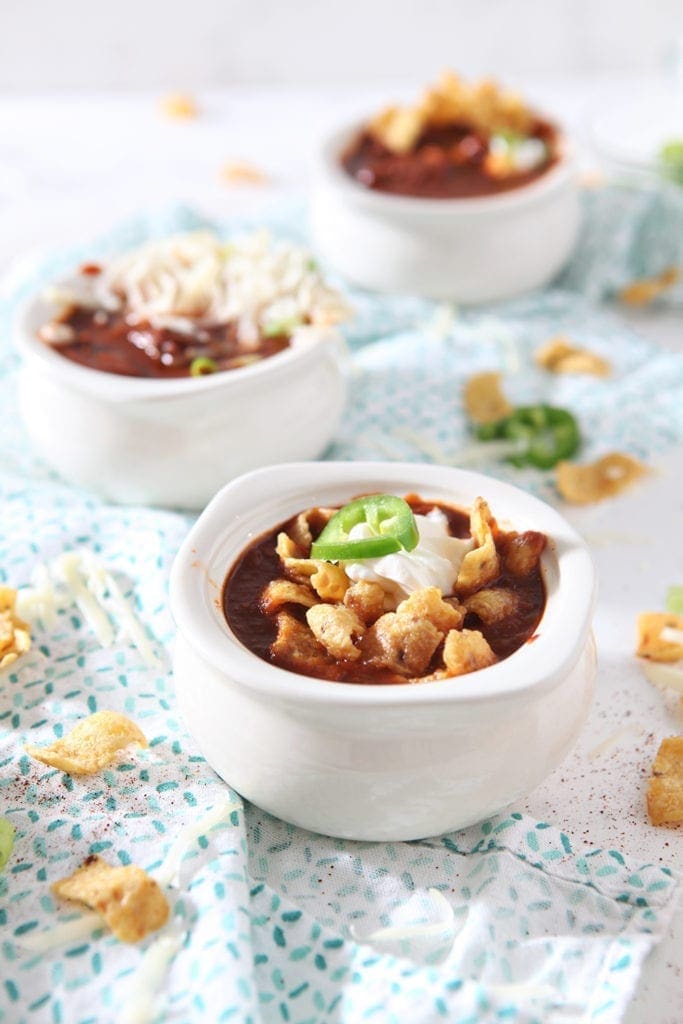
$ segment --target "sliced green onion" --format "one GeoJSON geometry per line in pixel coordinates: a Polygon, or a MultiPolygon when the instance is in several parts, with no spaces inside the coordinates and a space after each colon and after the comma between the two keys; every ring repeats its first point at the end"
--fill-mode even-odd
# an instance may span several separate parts
{"type": "Polygon", "coordinates": [[[267,338],[283,336],[291,336],[297,328],[303,325],[303,321],[298,317],[292,317],[283,319],[265,324],[262,329],[263,336],[267,338]]]}
{"type": "Polygon", "coordinates": [[[11,822],[6,818],[0,818],[0,871],[3,870],[12,852],[14,846],[15,830],[11,822]]]}
{"type": "Polygon", "coordinates": [[[683,586],[678,585],[669,587],[666,600],[666,609],[670,614],[683,615],[683,586]]]}
{"type": "Polygon", "coordinates": [[[208,357],[197,357],[192,362],[190,366],[190,376],[194,377],[198,377],[212,374],[216,372],[218,368],[217,363],[212,359],[208,357]]]}
{"type": "Polygon", "coordinates": [[[360,498],[343,507],[331,518],[311,548],[311,558],[329,561],[342,561],[378,557],[404,550],[413,550],[419,542],[419,533],[412,509],[402,498],[384,494],[360,498]],[[353,538],[349,535],[353,528],[360,524],[366,524],[372,533],[371,537],[353,538]]]}
{"type": "Polygon", "coordinates": [[[516,146],[528,140],[530,136],[511,130],[503,129],[495,131],[491,137],[491,141],[501,140],[507,146],[511,148],[516,146]]]}

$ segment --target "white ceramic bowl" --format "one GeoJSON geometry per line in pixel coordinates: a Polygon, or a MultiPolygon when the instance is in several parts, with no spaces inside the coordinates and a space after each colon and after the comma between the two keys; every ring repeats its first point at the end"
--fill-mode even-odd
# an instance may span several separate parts
{"type": "Polygon", "coordinates": [[[37,329],[56,312],[45,300],[35,299],[16,322],[15,341],[23,360],[20,378],[20,406],[27,431],[38,453],[67,480],[116,502],[200,509],[226,481],[250,469],[275,462],[318,457],[330,442],[340,421],[346,398],[346,347],[338,330],[321,328],[294,339],[290,348],[251,366],[203,377],[167,380],[126,377],[84,367],[66,358],[37,338],[37,329]]]}
{"type": "Polygon", "coordinates": [[[531,791],[562,759],[576,739],[590,705],[595,673],[595,654],[590,629],[595,587],[594,567],[583,541],[556,511],[519,489],[476,473],[430,465],[379,463],[321,463],[282,465],[255,471],[226,486],[204,511],[180,549],[171,573],[171,607],[178,629],[174,661],[175,685],[181,711],[205,758],[243,796],[282,819],[321,833],[362,840],[404,840],[438,834],[481,820],[531,791]],[[371,490],[403,494],[417,490],[423,497],[468,506],[481,493],[504,527],[542,530],[550,539],[542,562],[548,602],[534,640],[497,665],[462,677],[412,685],[360,685],[322,681],[284,670],[259,659],[240,643],[224,621],[221,596],[225,576],[249,542],[311,504],[334,505],[371,490]]]}
{"type": "Polygon", "coordinates": [[[402,292],[470,304],[505,299],[548,283],[569,259],[577,237],[580,220],[579,200],[574,163],[568,149],[561,154],[559,162],[534,182],[492,197],[441,199],[407,197],[370,190],[352,180],[338,160],[361,126],[357,125],[337,133],[324,144],[317,163],[312,196],[312,227],[315,244],[322,257],[347,279],[363,287],[384,292],[402,292]]]}

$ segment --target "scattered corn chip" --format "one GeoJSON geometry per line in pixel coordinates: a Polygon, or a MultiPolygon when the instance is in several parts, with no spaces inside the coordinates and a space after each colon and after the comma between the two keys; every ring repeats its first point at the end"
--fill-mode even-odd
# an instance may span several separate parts
{"type": "Polygon", "coordinates": [[[79,722],[68,734],[49,746],[42,748],[31,746],[25,748],[29,755],[46,764],[73,775],[92,774],[108,766],[115,758],[118,751],[132,744],[147,748],[146,738],[137,726],[122,714],[107,710],[97,712],[79,722]]]}
{"type": "Polygon", "coordinates": [[[228,161],[221,168],[219,174],[220,180],[225,184],[230,186],[241,185],[264,185],[268,183],[269,179],[265,172],[254,165],[245,161],[228,161]]]}
{"type": "Polygon", "coordinates": [[[165,924],[169,915],[169,905],[157,883],[140,868],[133,865],[118,867],[112,866],[98,856],[92,855],[69,877],[58,881],[51,886],[54,894],[63,898],[77,901],[100,913],[116,937],[129,944],[139,941],[149,933],[157,930],[165,924]]]}
{"type": "Polygon", "coordinates": [[[683,822],[683,736],[672,736],[662,741],[653,764],[647,792],[647,807],[652,825],[683,822]]]}
{"type": "Polygon", "coordinates": [[[385,594],[383,589],[378,583],[364,580],[359,580],[351,585],[346,591],[343,598],[344,604],[357,615],[361,622],[367,626],[372,625],[385,612],[385,594]]]}
{"type": "Polygon", "coordinates": [[[475,424],[483,424],[495,422],[510,414],[514,409],[503,393],[501,386],[501,373],[494,371],[488,371],[473,375],[466,383],[464,390],[464,406],[469,417],[475,424]]]}
{"type": "Polygon", "coordinates": [[[403,154],[409,152],[417,142],[427,123],[422,111],[418,108],[392,106],[387,108],[374,118],[370,125],[371,132],[391,151],[397,154],[403,154]]]}
{"type": "Polygon", "coordinates": [[[650,304],[677,283],[681,273],[678,267],[674,266],[667,268],[658,275],[651,278],[638,279],[622,289],[618,294],[619,300],[627,305],[636,306],[642,306],[650,304]]]}
{"type": "Polygon", "coordinates": [[[314,636],[334,658],[353,660],[360,658],[361,652],[354,642],[362,639],[365,633],[365,626],[351,609],[344,606],[325,604],[318,604],[306,611],[306,620],[314,636]]]}
{"type": "Polygon", "coordinates": [[[535,116],[517,94],[501,89],[494,81],[486,79],[470,84],[448,70],[441,77],[436,85],[426,90],[421,99],[410,105],[389,107],[380,112],[369,124],[369,131],[393,153],[406,153],[414,147],[425,130],[429,128],[440,128],[452,125],[467,125],[484,136],[506,131],[524,134],[531,130],[535,116]]]}
{"type": "Polygon", "coordinates": [[[408,597],[399,604],[396,610],[396,615],[417,620],[425,620],[431,622],[444,636],[450,629],[458,629],[462,627],[465,616],[465,609],[457,603],[457,599],[444,600],[438,587],[426,587],[412,592],[408,597]]]}
{"type": "Polygon", "coordinates": [[[17,616],[15,610],[17,591],[9,587],[0,586],[0,670],[6,668],[30,649],[31,643],[30,626],[17,616]]]}
{"type": "Polygon", "coordinates": [[[159,103],[159,108],[162,114],[168,118],[180,120],[189,120],[196,119],[199,115],[200,111],[197,103],[193,96],[189,94],[179,93],[172,93],[162,98],[159,103]]]}
{"type": "Polygon", "coordinates": [[[262,611],[269,615],[273,614],[286,604],[298,604],[309,608],[317,603],[317,597],[308,586],[284,579],[276,579],[270,581],[261,595],[260,604],[262,611]]]}
{"type": "Polygon", "coordinates": [[[535,352],[534,358],[538,365],[555,374],[589,374],[600,377],[608,376],[612,370],[608,361],[586,349],[581,348],[570,343],[566,338],[559,336],[551,339],[535,352]]]}
{"type": "MultiPolygon", "coordinates": [[[[657,687],[674,691],[683,694],[683,661],[677,661],[670,663],[656,662],[649,658],[644,658],[640,663],[644,673],[649,682],[657,687]]],[[[681,700],[683,702],[683,695],[681,700]]]]}
{"type": "Polygon", "coordinates": [[[462,629],[464,630],[451,630],[446,637],[443,654],[447,675],[451,677],[469,673],[488,667],[496,662],[496,657],[482,633],[476,630],[462,629]]]}
{"type": "Polygon", "coordinates": [[[332,661],[325,647],[317,641],[306,623],[301,622],[287,611],[283,610],[276,616],[277,635],[271,646],[271,652],[274,658],[286,668],[296,671],[300,671],[326,678],[332,661]]]}
{"type": "Polygon", "coordinates": [[[500,574],[500,560],[495,544],[493,529],[495,523],[487,503],[483,498],[479,497],[475,501],[470,516],[470,530],[476,546],[466,554],[460,566],[455,589],[459,596],[470,594],[495,579],[500,574]]]}
{"type": "Polygon", "coordinates": [[[595,168],[585,170],[579,174],[579,186],[585,189],[597,189],[605,185],[607,179],[604,172],[595,168]]]}
{"type": "Polygon", "coordinates": [[[342,601],[346,592],[350,585],[350,581],[342,567],[325,561],[316,560],[317,570],[311,577],[310,582],[321,599],[328,601],[342,601]]]}
{"type": "Polygon", "coordinates": [[[666,613],[644,613],[638,616],[638,645],[636,654],[641,657],[647,658],[653,661],[670,663],[683,659],[683,643],[674,639],[669,639],[666,634],[667,630],[683,631],[683,616],[666,613]]]}
{"type": "Polygon", "coordinates": [[[512,589],[494,587],[494,588],[479,590],[465,600],[464,605],[466,611],[477,615],[481,621],[487,624],[498,623],[519,613],[522,603],[522,597],[512,589]]]}
{"type": "Polygon", "coordinates": [[[367,631],[362,644],[362,654],[367,663],[376,667],[385,668],[404,676],[418,676],[426,672],[430,662],[437,648],[443,639],[443,634],[428,620],[414,619],[408,615],[401,616],[390,612],[380,617],[367,631]]]}
{"type": "Polygon", "coordinates": [[[280,532],[277,537],[276,552],[282,560],[288,559],[300,559],[303,553],[292,538],[284,532],[280,532]]]}
{"type": "Polygon", "coordinates": [[[559,493],[566,501],[577,504],[587,504],[615,496],[630,486],[648,472],[647,467],[630,456],[619,453],[610,453],[593,463],[580,465],[565,461],[559,463],[556,472],[556,482],[559,493]]]}

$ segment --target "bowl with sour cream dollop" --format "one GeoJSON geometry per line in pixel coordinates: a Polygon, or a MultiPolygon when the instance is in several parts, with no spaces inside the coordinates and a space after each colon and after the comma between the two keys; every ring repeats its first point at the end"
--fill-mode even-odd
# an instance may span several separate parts
{"type": "Polygon", "coordinates": [[[526,492],[478,473],[430,465],[383,463],[280,464],[252,472],[227,485],[205,509],[178,552],[171,575],[171,607],[178,629],[174,663],[176,689],[182,713],[204,756],[227,782],[250,801],[292,823],[330,835],[367,840],[404,840],[439,834],[481,820],[530,792],[562,759],[576,739],[591,703],[596,658],[590,630],[596,577],[585,543],[556,511],[526,492]],[[401,508],[410,505],[412,523],[401,508]]]}

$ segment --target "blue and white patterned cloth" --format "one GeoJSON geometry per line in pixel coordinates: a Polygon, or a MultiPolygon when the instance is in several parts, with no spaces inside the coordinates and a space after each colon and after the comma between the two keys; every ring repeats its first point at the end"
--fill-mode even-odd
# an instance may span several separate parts
{"type": "MultiPolygon", "coordinates": [[[[24,298],[89,256],[111,253],[156,235],[202,225],[192,212],[178,208],[165,217],[126,224],[96,245],[55,256],[14,281],[0,303],[0,404],[3,434],[0,449],[0,583],[27,584],[35,566],[69,549],[91,549],[117,577],[164,657],[163,669],[148,669],[124,640],[102,650],[78,613],[63,614],[55,631],[38,631],[32,652],[0,677],[0,810],[18,830],[14,854],[0,878],[0,1020],[5,1024],[104,1024],[109,1021],[236,1022],[247,1024],[356,1024],[361,1021],[550,1024],[619,1022],[637,981],[643,958],[662,935],[670,916],[676,880],[667,867],[629,864],[619,851],[581,848],[550,824],[531,820],[514,811],[455,834],[418,842],[377,844],[335,841],[288,826],[232,796],[198,754],[177,713],[168,666],[173,627],[166,602],[170,563],[192,520],[186,514],[112,506],[62,483],[31,454],[15,409],[15,359],[8,346],[12,318],[24,298]],[[164,934],[178,936],[179,948],[162,978],[158,1003],[148,1014],[133,1004],[142,958],[159,937],[152,935],[141,948],[122,945],[103,930],[39,956],[22,948],[27,938],[76,913],[55,905],[48,888],[93,853],[155,871],[181,829],[232,798],[222,823],[191,844],[171,898],[172,918],[164,934]],[[25,756],[24,743],[46,744],[97,709],[116,709],[135,719],[151,742],[146,750],[93,777],[71,778],[25,756]]],[[[646,458],[683,439],[683,357],[658,352],[572,290],[595,255],[595,237],[565,275],[566,290],[553,290],[484,312],[461,314],[420,300],[353,295],[358,317],[350,333],[355,368],[350,407],[330,455],[343,458],[457,459],[469,442],[460,399],[462,380],[479,367],[507,370],[506,389],[518,401],[548,398],[578,411],[589,457],[616,447],[646,458]],[[550,378],[531,369],[530,353],[540,341],[562,332],[609,358],[616,370],[611,378],[550,378]]],[[[297,218],[285,209],[272,224],[291,236],[297,218]]],[[[548,480],[531,476],[523,482],[548,495],[548,480]]]]}

